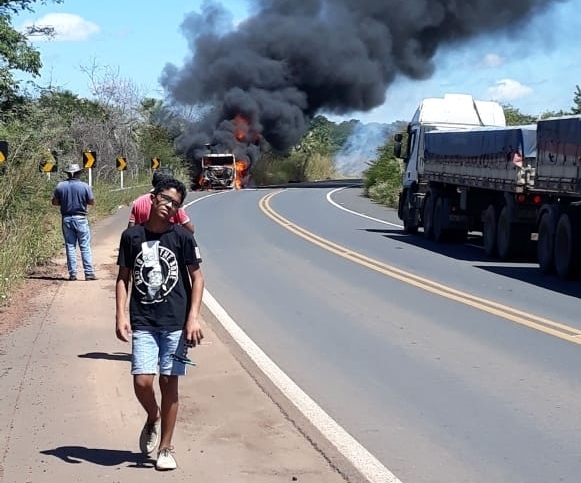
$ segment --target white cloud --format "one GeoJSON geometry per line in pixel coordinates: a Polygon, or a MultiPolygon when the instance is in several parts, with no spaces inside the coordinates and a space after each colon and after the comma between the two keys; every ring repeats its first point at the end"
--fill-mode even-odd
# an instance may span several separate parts
{"type": "Polygon", "coordinates": [[[488,53],[481,59],[480,64],[482,67],[489,68],[493,68],[498,67],[504,64],[505,58],[497,54],[493,53],[488,53]]]}
{"type": "Polygon", "coordinates": [[[524,97],[531,94],[533,91],[531,87],[524,85],[517,81],[512,79],[503,79],[496,82],[494,86],[488,88],[488,92],[492,99],[499,101],[509,101],[524,97]]]}
{"type": "MultiPolygon", "coordinates": [[[[86,40],[101,30],[99,26],[77,15],[64,13],[54,13],[48,14],[33,22],[26,22],[23,26],[22,30],[33,25],[40,27],[52,27],[55,32],[55,36],[50,40],[60,41],[81,41],[86,40]]],[[[41,41],[50,39],[46,37],[38,36],[33,36],[28,39],[32,41],[37,40],[41,41]]]]}

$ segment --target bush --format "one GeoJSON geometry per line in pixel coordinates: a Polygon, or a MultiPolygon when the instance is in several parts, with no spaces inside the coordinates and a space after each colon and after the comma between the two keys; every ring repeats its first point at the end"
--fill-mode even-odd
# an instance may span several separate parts
{"type": "Polygon", "coordinates": [[[401,189],[401,179],[403,172],[402,163],[391,154],[391,147],[388,145],[378,149],[378,159],[374,162],[369,164],[369,168],[366,169],[363,174],[363,189],[364,195],[377,202],[385,204],[389,206],[396,206],[399,193],[401,189]]]}
{"type": "Polygon", "coordinates": [[[284,184],[290,181],[310,181],[328,179],[333,178],[337,176],[333,159],[331,155],[323,155],[316,153],[308,156],[302,153],[294,152],[287,156],[270,153],[264,155],[251,166],[252,179],[255,185],[260,186],[272,184],[284,184]]]}

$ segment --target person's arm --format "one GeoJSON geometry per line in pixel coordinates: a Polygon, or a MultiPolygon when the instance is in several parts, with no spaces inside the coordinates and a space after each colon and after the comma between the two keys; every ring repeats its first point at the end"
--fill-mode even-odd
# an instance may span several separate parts
{"type": "Polygon", "coordinates": [[[174,218],[175,223],[179,224],[185,228],[193,234],[194,232],[194,226],[186,212],[183,208],[179,208],[174,218]]]}
{"type": "Polygon", "coordinates": [[[194,226],[191,221],[187,221],[187,222],[182,224],[182,226],[192,233],[193,235],[194,231],[194,226]]]}
{"type": "Polygon", "coordinates": [[[136,224],[137,210],[136,201],[135,199],[132,203],[131,207],[130,216],[129,214],[128,228],[133,226],[136,224]]]}
{"type": "Polygon", "coordinates": [[[127,267],[119,266],[116,284],[116,335],[118,339],[125,342],[129,342],[131,334],[131,328],[130,323],[125,312],[129,289],[129,284],[131,276],[131,270],[127,267]]]}
{"type": "Polygon", "coordinates": [[[87,203],[87,205],[91,205],[91,206],[95,204],[95,201],[94,196],[92,190],[90,186],[87,186],[88,190],[87,203]]]}
{"type": "Polygon", "coordinates": [[[54,206],[60,206],[60,201],[57,195],[57,191],[56,189],[53,193],[52,199],[51,200],[51,204],[54,206]]]}
{"type": "Polygon", "coordinates": [[[199,265],[188,265],[188,271],[192,282],[191,297],[191,305],[185,327],[185,341],[192,346],[194,346],[200,343],[204,336],[202,331],[200,319],[200,313],[204,288],[205,284],[203,274],[199,265]]]}

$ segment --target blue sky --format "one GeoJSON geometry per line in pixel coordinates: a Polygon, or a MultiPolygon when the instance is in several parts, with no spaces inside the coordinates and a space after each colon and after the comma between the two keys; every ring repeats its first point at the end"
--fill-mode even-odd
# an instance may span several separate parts
{"type": "MultiPolygon", "coordinates": [[[[557,5],[546,14],[538,17],[515,38],[498,37],[479,39],[453,48],[441,49],[436,56],[436,71],[430,79],[421,81],[399,78],[388,87],[385,104],[369,112],[356,112],[345,117],[359,119],[363,122],[388,122],[410,118],[421,98],[439,96],[447,92],[467,93],[484,100],[492,99],[511,104],[525,113],[536,115],[548,110],[570,109],[576,85],[581,85],[581,0],[570,0],[557,5]]],[[[41,53],[44,65],[41,78],[35,81],[42,85],[60,86],[84,97],[90,97],[90,72],[95,64],[97,79],[106,69],[118,73],[119,78],[131,81],[143,95],[159,97],[163,95],[158,79],[166,62],[181,66],[188,51],[187,41],[180,32],[180,25],[186,14],[200,9],[201,1],[167,0],[163,2],[146,2],[134,0],[65,0],[64,5],[36,5],[34,13],[25,12],[12,19],[16,29],[31,23],[52,25],[58,34],[55,39],[48,41],[33,40],[41,53]]],[[[224,2],[236,22],[248,15],[247,3],[240,0],[224,2]]],[[[335,121],[343,119],[330,116],[335,121]]]]}

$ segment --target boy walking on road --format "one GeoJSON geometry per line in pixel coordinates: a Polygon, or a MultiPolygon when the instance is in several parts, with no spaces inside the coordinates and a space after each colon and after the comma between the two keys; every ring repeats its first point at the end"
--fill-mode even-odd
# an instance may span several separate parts
{"type": "Polygon", "coordinates": [[[184,228],[169,221],[183,203],[187,192],[184,184],[175,179],[164,179],[157,184],[151,196],[151,212],[147,222],[125,229],[121,236],[117,265],[119,266],[116,287],[116,334],[118,339],[132,343],[132,372],[136,397],[147,413],[147,419],[141,433],[139,442],[141,451],[146,454],[152,454],[159,443],[156,465],[157,470],[174,470],[177,466],[173,453],[172,439],[178,413],[178,378],[186,373],[185,365],[171,356],[185,354],[188,348],[200,343],[203,337],[200,321],[200,311],[204,286],[204,280],[200,265],[199,250],[191,233],[184,228]],[[157,403],[153,385],[158,370],[161,395],[161,406],[157,403]],[[130,280],[132,284],[129,307],[129,321],[125,313],[130,280]]]}

